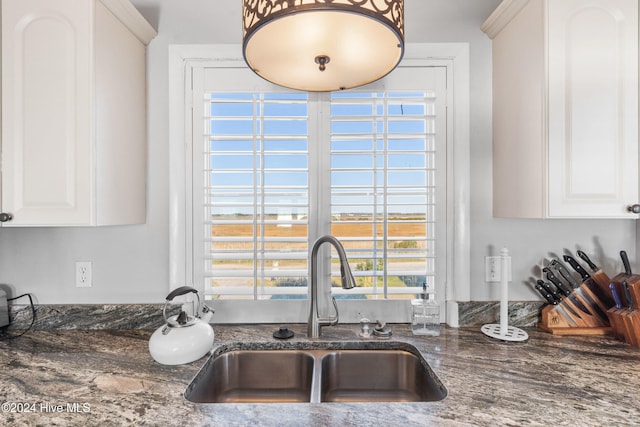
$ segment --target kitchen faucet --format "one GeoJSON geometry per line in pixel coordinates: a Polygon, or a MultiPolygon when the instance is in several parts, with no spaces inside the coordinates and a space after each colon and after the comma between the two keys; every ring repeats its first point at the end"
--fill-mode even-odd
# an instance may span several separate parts
{"type": "Polygon", "coordinates": [[[342,245],[334,236],[326,235],[317,239],[312,247],[311,256],[310,295],[310,308],[308,322],[308,338],[316,338],[320,337],[320,328],[323,326],[333,326],[337,324],[339,320],[337,304],[334,297],[331,298],[336,313],[334,317],[321,318],[318,313],[318,294],[319,282],[317,276],[317,262],[318,250],[323,243],[329,243],[335,247],[339,257],[342,288],[347,289],[355,288],[356,284],[347,260],[346,254],[342,245]]]}

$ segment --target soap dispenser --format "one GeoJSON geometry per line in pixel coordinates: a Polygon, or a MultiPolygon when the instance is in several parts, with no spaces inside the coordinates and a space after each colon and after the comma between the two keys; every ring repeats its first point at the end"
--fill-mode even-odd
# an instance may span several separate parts
{"type": "Polygon", "coordinates": [[[439,305],[435,298],[435,293],[432,288],[430,293],[427,290],[427,284],[423,282],[423,291],[418,299],[411,300],[411,320],[412,334],[417,335],[436,336],[440,335],[440,314],[439,305]]]}

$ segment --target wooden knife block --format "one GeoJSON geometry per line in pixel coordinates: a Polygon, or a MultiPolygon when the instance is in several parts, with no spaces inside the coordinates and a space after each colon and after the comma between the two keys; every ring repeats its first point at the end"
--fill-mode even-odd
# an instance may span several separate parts
{"type": "Polygon", "coordinates": [[[598,297],[607,308],[613,307],[615,304],[609,288],[609,284],[611,283],[611,279],[601,270],[594,273],[590,279],[589,277],[584,283],[591,284],[590,289],[599,296],[598,297]]]}
{"type": "Polygon", "coordinates": [[[622,309],[617,309],[613,308],[609,310],[609,314],[614,331],[614,336],[618,339],[634,346],[640,347],[640,311],[636,310],[622,309]]]}
{"type": "Polygon", "coordinates": [[[612,281],[616,286],[619,294],[624,306],[628,307],[629,303],[622,289],[622,282],[626,280],[629,286],[634,309],[625,308],[619,309],[614,307],[609,309],[607,313],[613,328],[613,334],[617,339],[640,348],[640,310],[637,308],[640,307],[640,275],[635,275],[628,276],[624,274],[618,274],[612,281]]]}
{"type": "MultiPolygon", "coordinates": [[[[571,319],[567,318],[556,305],[545,305],[541,312],[541,320],[537,327],[553,334],[562,335],[605,335],[613,333],[613,329],[609,323],[609,319],[604,319],[588,306],[580,296],[574,290],[573,295],[587,307],[589,312],[586,313],[578,309],[569,301],[567,301],[568,297],[559,304],[571,319]]],[[[600,308],[607,307],[589,289],[584,283],[580,288],[593,299],[600,308]]]]}

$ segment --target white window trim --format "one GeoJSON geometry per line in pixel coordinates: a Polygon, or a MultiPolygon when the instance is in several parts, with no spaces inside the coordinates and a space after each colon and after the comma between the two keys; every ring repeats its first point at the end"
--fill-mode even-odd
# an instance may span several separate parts
{"type": "MultiPolygon", "coordinates": [[[[470,105],[469,68],[469,46],[465,43],[440,43],[436,44],[407,44],[404,59],[421,62],[425,65],[441,65],[447,67],[447,72],[453,79],[454,90],[449,92],[449,116],[453,118],[453,123],[447,125],[452,133],[452,144],[448,144],[447,155],[449,161],[447,170],[448,194],[453,200],[448,205],[448,217],[453,220],[447,222],[447,234],[452,245],[447,245],[446,323],[454,327],[459,327],[457,302],[470,301],[470,133],[469,111],[470,105]]],[[[169,45],[169,174],[170,244],[169,257],[170,289],[191,284],[190,273],[184,266],[192,247],[190,233],[186,233],[192,225],[185,209],[192,196],[188,190],[189,177],[186,163],[191,157],[188,141],[191,137],[191,115],[183,106],[191,104],[191,91],[189,86],[191,67],[199,62],[238,61],[240,49],[237,45],[169,45]]]]}

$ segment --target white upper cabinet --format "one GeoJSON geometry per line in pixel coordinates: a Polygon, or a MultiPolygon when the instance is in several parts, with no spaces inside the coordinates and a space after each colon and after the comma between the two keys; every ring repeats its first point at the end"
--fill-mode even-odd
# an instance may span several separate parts
{"type": "Polygon", "coordinates": [[[146,46],[156,33],[128,0],[2,0],[2,176],[1,211],[13,216],[4,226],[86,226],[145,223],[146,218],[146,46]]]}
{"type": "Polygon", "coordinates": [[[493,192],[494,216],[529,218],[636,218],[626,207],[640,202],[638,184],[638,1],[633,0],[504,0],[481,28],[493,39],[493,192]]]}

